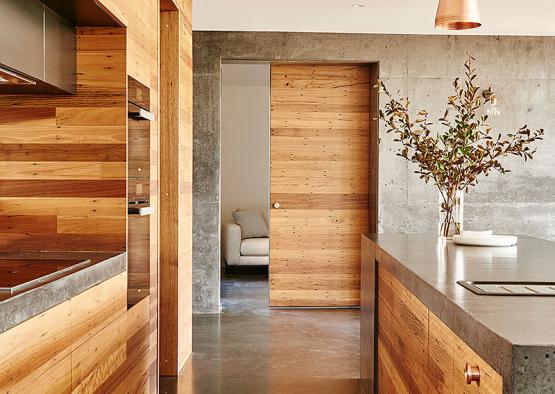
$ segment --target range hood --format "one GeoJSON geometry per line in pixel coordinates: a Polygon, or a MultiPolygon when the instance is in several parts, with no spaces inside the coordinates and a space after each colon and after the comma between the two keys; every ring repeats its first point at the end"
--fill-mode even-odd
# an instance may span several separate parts
{"type": "Polygon", "coordinates": [[[0,0],[0,94],[31,93],[62,94],[75,93],[76,81],[76,26],[87,27],[118,27],[123,26],[95,0],[0,0]]]}

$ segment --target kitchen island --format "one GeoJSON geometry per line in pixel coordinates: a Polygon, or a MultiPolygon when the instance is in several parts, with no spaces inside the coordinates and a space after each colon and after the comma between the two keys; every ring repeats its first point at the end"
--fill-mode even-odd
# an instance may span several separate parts
{"type": "Polygon", "coordinates": [[[133,306],[128,306],[127,289],[128,276],[126,252],[40,252],[20,251],[16,252],[0,252],[0,358],[2,362],[0,369],[0,393],[20,393],[43,392],[54,393],[87,392],[154,392],[156,385],[156,354],[151,345],[150,324],[150,296],[147,294],[133,306]]]}
{"type": "Polygon", "coordinates": [[[126,254],[110,252],[0,252],[0,333],[1,333],[68,300],[84,291],[126,271],[126,254]],[[4,293],[2,289],[12,289],[17,290],[12,294],[8,292],[4,293]]]}
{"type": "Polygon", "coordinates": [[[507,248],[475,247],[454,245],[451,241],[441,241],[433,234],[373,234],[362,237],[361,282],[361,375],[367,392],[438,392],[540,393],[555,392],[555,296],[504,296],[478,295],[457,283],[459,281],[504,281],[555,282],[555,243],[529,237],[519,237],[518,246],[507,248]]]}

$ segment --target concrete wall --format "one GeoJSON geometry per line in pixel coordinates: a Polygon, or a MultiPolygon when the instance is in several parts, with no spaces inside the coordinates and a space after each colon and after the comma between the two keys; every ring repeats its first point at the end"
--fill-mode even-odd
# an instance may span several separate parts
{"type": "MultiPolygon", "coordinates": [[[[465,207],[465,227],[469,229],[493,228],[497,232],[520,233],[555,239],[555,145],[555,111],[555,37],[425,36],[304,33],[202,32],[194,32],[194,247],[193,279],[194,310],[198,312],[217,312],[219,300],[219,229],[218,218],[220,195],[220,60],[309,61],[345,61],[380,62],[380,75],[391,91],[411,96],[414,109],[427,108],[433,115],[442,116],[447,96],[451,94],[453,79],[461,74],[467,51],[477,58],[476,64],[480,77],[478,83],[496,88],[501,113],[491,121],[501,131],[510,132],[525,124],[533,128],[545,127],[546,135],[534,161],[525,164],[515,158],[505,161],[513,172],[504,176],[492,174],[467,195],[465,207]]],[[[419,232],[436,230],[437,210],[437,194],[432,186],[423,184],[413,173],[413,168],[394,154],[397,146],[381,125],[379,204],[379,227],[381,232],[419,232]]]]}
{"type": "Polygon", "coordinates": [[[270,89],[269,70],[269,64],[223,64],[222,70],[221,143],[221,223],[233,222],[231,212],[237,209],[253,209],[261,211],[268,218],[269,196],[269,102],[270,89]]]}

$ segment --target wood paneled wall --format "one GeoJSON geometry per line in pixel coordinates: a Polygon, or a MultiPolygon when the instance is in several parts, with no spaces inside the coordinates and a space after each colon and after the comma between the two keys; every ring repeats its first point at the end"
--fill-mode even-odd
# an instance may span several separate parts
{"type": "MultiPolygon", "coordinates": [[[[78,95],[72,96],[0,96],[0,250],[124,250],[126,239],[126,186],[125,174],[127,101],[126,96],[126,79],[128,75],[150,88],[150,110],[157,116],[150,129],[150,201],[156,212],[150,216],[150,350],[155,358],[157,353],[158,301],[159,231],[158,222],[159,160],[168,160],[159,156],[159,120],[161,116],[159,112],[159,34],[160,0],[97,0],[125,25],[127,29],[78,29],[78,95]]],[[[179,11],[180,60],[179,101],[179,131],[181,135],[179,150],[180,177],[173,176],[179,183],[179,255],[180,269],[177,276],[163,286],[171,289],[177,282],[182,290],[172,302],[178,313],[171,323],[179,333],[180,342],[168,342],[175,347],[181,367],[191,351],[192,140],[192,0],[179,0],[174,3],[179,11]]]]}
{"type": "Polygon", "coordinates": [[[192,131],[192,30],[191,20],[192,3],[188,1],[183,2],[180,7],[170,1],[163,1],[162,5],[160,43],[161,65],[161,98],[160,153],[161,157],[160,174],[161,178],[160,187],[161,232],[160,247],[160,372],[163,375],[177,375],[184,365],[192,349],[191,321],[192,311],[192,131]]]}
{"type": "Polygon", "coordinates": [[[370,156],[370,101],[371,87],[369,66],[364,64],[279,64],[271,66],[270,204],[280,203],[279,209],[272,208],[270,218],[270,305],[275,306],[359,306],[360,274],[360,234],[369,230],[369,192],[375,188],[370,186],[370,162],[378,159],[370,156]]]}
{"type": "Polygon", "coordinates": [[[98,251],[124,251],[126,246],[126,69],[126,38],[124,29],[80,28],[77,32],[77,94],[59,96],[31,95],[0,95],[0,250],[98,251]]]}
{"type": "MultiPolygon", "coordinates": [[[[177,334],[168,337],[166,332],[160,334],[161,341],[168,341],[168,352],[176,351],[175,357],[161,350],[160,356],[162,360],[179,360],[166,374],[174,374],[187,359],[191,351],[192,326],[191,319],[192,215],[192,0],[176,0],[170,2],[179,12],[179,41],[180,49],[179,110],[180,154],[179,158],[180,176],[172,172],[170,182],[176,179],[179,183],[179,209],[173,213],[180,215],[174,220],[179,221],[179,246],[169,241],[163,244],[162,239],[171,240],[163,227],[158,227],[159,213],[150,216],[151,308],[151,323],[153,339],[157,337],[158,311],[158,296],[174,292],[177,282],[181,290],[178,297],[170,297],[166,303],[169,308],[178,308],[178,313],[161,326],[167,326],[177,334]],[[169,260],[170,265],[179,263],[181,269],[172,271],[179,276],[158,277],[159,256],[172,254],[171,248],[179,248],[178,259],[169,260]],[[156,286],[160,280],[160,289],[156,286]]],[[[159,112],[158,104],[160,91],[158,70],[159,30],[160,9],[166,6],[167,0],[100,0],[109,10],[127,26],[127,69],[128,75],[150,88],[151,112],[158,115],[156,121],[151,123],[150,147],[151,151],[151,179],[150,196],[151,206],[160,207],[160,215],[163,211],[159,198],[159,162],[166,162],[172,157],[160,156],[159,149],[160,144],[159,123],[168,114],[159,112]]]]}
{"type": "Polygon", "coordinates": [[[158,104],[159,96],[158,70],[159,26],[159,0],[98,0],[116,17],[127,27],[127,74],[150,89],[150,112],[155,114],[156,120],[150,123],[150,205],[155,208],[155,212],[149,216],[150,260],[150,314],[151,334],[153,338],[150,345],[157,352],[158,322],[158,296],[159,236],[159,212],[158,208],[159,202],[159,121],[160,117],[158,104]]]}

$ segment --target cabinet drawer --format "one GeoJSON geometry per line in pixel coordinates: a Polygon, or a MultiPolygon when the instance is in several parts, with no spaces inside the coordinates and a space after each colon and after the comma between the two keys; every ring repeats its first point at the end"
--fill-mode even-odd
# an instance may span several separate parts
{"type": "Polygon", "coordinates": [[[454,341],[454,393],[480,393],[501,394],[503,385],[501,376],[456,335],[454,341]],[[473,367],[476,374],[475,381],[468,383],[465,371],[468,367],[473,367]]]}

